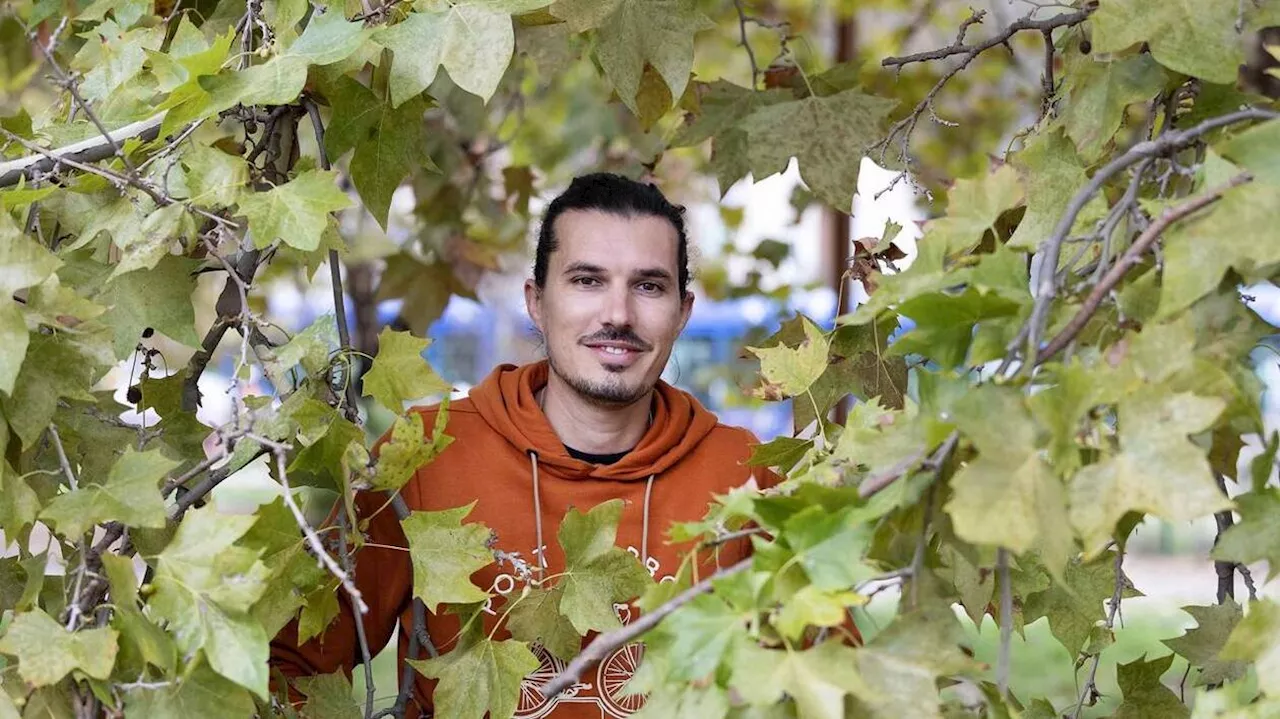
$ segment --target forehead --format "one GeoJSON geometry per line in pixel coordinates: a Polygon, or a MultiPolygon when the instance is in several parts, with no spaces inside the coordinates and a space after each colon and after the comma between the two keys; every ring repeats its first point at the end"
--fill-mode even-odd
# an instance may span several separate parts
{"type": "Polygon", "coordinates": [[[640,269],[662,268],[677,276],[679,234],[673,224],[665,218],[652,215],[626,216],[594,210],[571,210],[557,217],[554,227],[557,244],[549,259],[550,267],[554,270],[572,263],[585,262],[623,273],[640,269]]]}

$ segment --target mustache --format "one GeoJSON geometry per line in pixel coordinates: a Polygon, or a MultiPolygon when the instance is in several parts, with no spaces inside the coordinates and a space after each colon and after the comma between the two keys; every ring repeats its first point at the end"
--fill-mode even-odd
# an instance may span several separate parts
{"type": "Polygon", "coordinates": [[[624,343],[643,351],[651,350],[652,346],[627,329],[607,327],[599,331],[580,339],[580,344],[588,344],[598,342],[615,342],[624,343]]]}

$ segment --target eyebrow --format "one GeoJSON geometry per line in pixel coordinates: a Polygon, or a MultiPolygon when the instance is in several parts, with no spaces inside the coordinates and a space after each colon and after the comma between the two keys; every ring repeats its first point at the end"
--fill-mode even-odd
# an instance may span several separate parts
{"type": "MultiPolygon", "coordinates": [[[[665,280],[669,282],[675,280],[670,272],[662,268],[656,267],[638,270],[632,274],[637,279],[665,280]]],[[[580,261],[572,263],[565,268],[564,274],[582,273],[597,274],[607,274],[607,269],[598,265],[580,261]]]]}

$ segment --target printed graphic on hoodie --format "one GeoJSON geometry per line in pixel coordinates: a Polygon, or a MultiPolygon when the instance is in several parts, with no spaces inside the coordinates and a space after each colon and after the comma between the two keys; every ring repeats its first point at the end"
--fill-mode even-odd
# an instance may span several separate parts
{"type": "MultiPolygon", "coordinates": [[[[601,718],[623,719],[638,711],[646,703],[643,695],[622,693],[638,667],[643,655],[643,644],[634,641],[614,651],[598,664],[595,671],[551,699],[546,698],[537,688],[564,670],[567,664],[535,643],[529,647],[541,664],[522,680],[520,700],[512,719],[540,719],[547,716],[561,703],[570,703],[594,705],[599,709],[601,718]]],[[[495,579],[490,591],[506,597],[528,583],[524,578],[502,572],[495,579]]],[[[661,582],[675,581],[674,575],[659,575],[660,561],[650,555],[645,562],[647,571],[661,582]]],[[[636,612],[629,604],[614,603],[614,609],[622,624],[629,624],[636,612]]],[[[483,611],[492,615],[498,614],[491,599],[485,603],[483,611]]],[[[626,549],[640,559],[640,551],[632,545],[626,549]]],[[[530,554],[536,557],[542,555],[539,549],[530,554]]]]}

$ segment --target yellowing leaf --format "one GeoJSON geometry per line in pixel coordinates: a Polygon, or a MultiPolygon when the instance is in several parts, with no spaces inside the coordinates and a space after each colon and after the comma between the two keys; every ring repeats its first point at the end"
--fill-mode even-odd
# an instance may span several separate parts
{"type": "Polygon", "coordinates": [[[1263,598],[1248,605],[1248,613],[1235,627],[1219,655],[1221,660],[1254,662],[1258,679],[1258,689],[1270,696],[1280,695],[1280,605],[1271,599],[1263,598]]]}
{"type": "Polygon", "coordinates": [[[141,339],[142,332],[149,327],[184,345],[197,348],[201,341],[194,331],[195,315],[191,297],[196,288],[195,278],[190,274],[198,262],[181,257],[165,256],[146,272],[131,272],[113,278],[95,300],[109,307],[110,311],[103,315],[102,321],[114,330],[114,350],[117,358],[124,358],[131,354],[141,339]]]}
{"type": "Polygon", "coordinates": [[[986,175],[976,178],[966,178],[958,180],[948,193],[948,210],[945,217],[927,223],[924,228],[926,234],[920,241],[943,244],[950,252],[967,251],[978,245],[987,231],[993,231],[997,220],[1002,213],[1023,203],[1023,189],[1019,182],[1018,174],[1013,167],[1003,163],[995,170],[986,175]]]}
{"type": "Polygon", "coordinates": [[[40,284],[60,267],[63,263],[60,259],[22,232],[15,224],[8,212],[0,212],[0,291],[6,299],[19,290],[40,284]]]}
{"type": "Polygon", "coordinates": [[[1181,608],[1197,620],[1197,627],[1176,638],[1163,640],[1164,644],[1199,669],[1194,686],[1213,685],[1244,678],[1248,668],[1246,663],[1239,661],[1227,661],[1219,659],[1219,655],[1233,630],[1239,623],[1243,615],[1241,607],[1231,599],[1222,604],[1207,606],[1185,606],[1181,608]]]}
{"type": "Polygon", "coordinates": [[[394,53],[390,74],[391,106],[396,108],[424,91],[434,82],[439,67],[443,66],[459,87],[480,97],[486,102],[492,97],[510,62],[514,48],[514,29],[509,13],[475,2],[457,2],[412,13],[400,24],[375,32],[373,39],[394,53]]]}
{"type": "Polygon", "coordinates": [[[1171,394],[1149,386],[1145,386],[1119,402],[1120,453],[1081,470],[1071,482],[1070,517],[1088,551],[1096,551],[1110,538],[1116,523],[1127,511],[1146,512],[1172,521],[1188,521],[1233,506],[1218,489],[1204,452],[1185,437],[1210,427],[1225,406],[1222,400],[1185,393],[1171,394]]]}
{"type": "Polygon", "coordinates": [[[255,247],[264,248],[277,239],[299,250],[314,250],[318,248],[327,223],[327,214],[347,208],[355,203],[337,187],[337,172],[311,169],[302,173],[289,182],[275,187],[268,191],[242,195],[239,205],[242,212],[248,219],[255,247]]]}
{"type": "Polygon", "coordinates": [[[54,684],[76,669],[93,678],[105,680],[110,675],[117,652],[117,631],[109,628],[88,629],[72,633],[63,627],[41,609],[37,608],[16,615],[0,639],[0,652],[17,657],[17,671],[24,681],[36,687],[54,684]]]}
{"type": "Polygon", "coordinates": [[[1225,531],[1213,548],[1212,555],[1215,559],[1251,564],[1264,559],[1268,562],[1267,581],[1275,578],[1280,572],[1280,490],[1270,486],[1235,498],[1241,521],[1225,531]]]}
{"type": "Polygon", "coordinates": [[[752,175],[757,181],[785,170],[792,157],[798,158],[800,176],[817,197],[837,210],[849,212],[856,187],[860,163],[854,158],[861,158],[883,135],[882,123],[898,102],[853,89],[825,97],[810,97],[789,102],[769,105],[756,110],[738,125],[746,132],[747,155],[752,175]]]}
{"type": "Polygon", "coordinates": [[[845,695],[869,699],[879,693],[861,675],[859,665],[860,651],[831,639],[805,651],[777,650],[772,651],[749,645],[738,651],[733,673],[733,686],[749,704],[762,706],[772,704],[782,699],[784,693],[794,699],[798,715],[806,719],[840,719],[845,717],[845,695]]]}
{"type": "Polygon", "coordinates": [[[414,573],[414,594],[423,600],[427,608],[435,614],[441,603],[465,604],[484,601],[489,595],[471,582],[471,575],[494,561],[490,546],[491,530],[482,523],[474,522],[463,525],[463,520],[474,507],[474,503],[443,511],[414,511],[402,524],[409,546],[414,573]]]}
{"type": "Polygon", "coordinates": [[[794,349],[782,344],[772,347],[746,347],[760,359],[762,375],[766,383],[766,393],[771,386],[781,392],[782,396],[791,397],[803,394],[826,371],[829,343],[818,327],[806,319],[804,324],[805,340],[794,349]]]}
{"type": "Polygon", "coordinates": [[[433,395],[448,393],[451,387],[435,373],[423,355],[432,341],[425,339],[420,339],[407,331],[396,331],[384,326],[379,335],[379,349],[372,366],[363,379],[363,396],[370,396],[396,414],[402,413],[404,401],[423,399],[433,395]]]}
{"type": "Polygon", "coordinates": [[[443,433],[447,423],[448,412],[446,403],[438,409],[432,438],[429,442],[424,433],[423,415],[417,411],[397,418],[393,426],[390,441],[381,446],[372,485],[378,489],[395,490],[400,488],[411,479],[417,470],[434,459],[441,452],[451,444],[453,438],[443,433]]]}
{"type": "Polygon", "coordinates": [[[1148,101],[1159,92],[1165,81],[1165,72],[1150,55],[1144,53],[1108,62],[1099,62],[1092,56],[1068,56],[1077,61],[1070,64],[1064,73],[1065,80],[1063,91],[1067,96],[1062,117],[1066,132],[1086,160],[1095,160],[1120,127],[1126,107],[1135,102],[1148,101]]]}
{"type": "Polygon", "coordinates": [[[1155,59],[1168,68],[1214,83],[1234,83],[1238,67],[1244,60],[1242,36],[1234,28],[1241,9],[1229,2],[1202,2],[1198,0],[1170,0],[1153,5],[1141,0],[1104,0],[1091,18],[1093,51],[1105,53],[1119,52],[1141,42],[1147,42],[1155,59]]]}
{"type": "MultiPolygon", "coordinates": [[[[1025,188],[1027,203],[1026,212],[1008,243],[1009,248],[1024,250],[1034,250],[1051,236],[1072,197],[1087,181],[1087,175],[1072,143],[1062,131],[1056,129],[1036,134],[1021,151],[1011,157],[1010,163],[1017,169],[1025,188]]],[[[1106,212],[1106,202],[1096,194],[1086,205],[1073,227],[1073,233],[1085,228],[1092,229],[1092,224],[1106,212]]]]}

